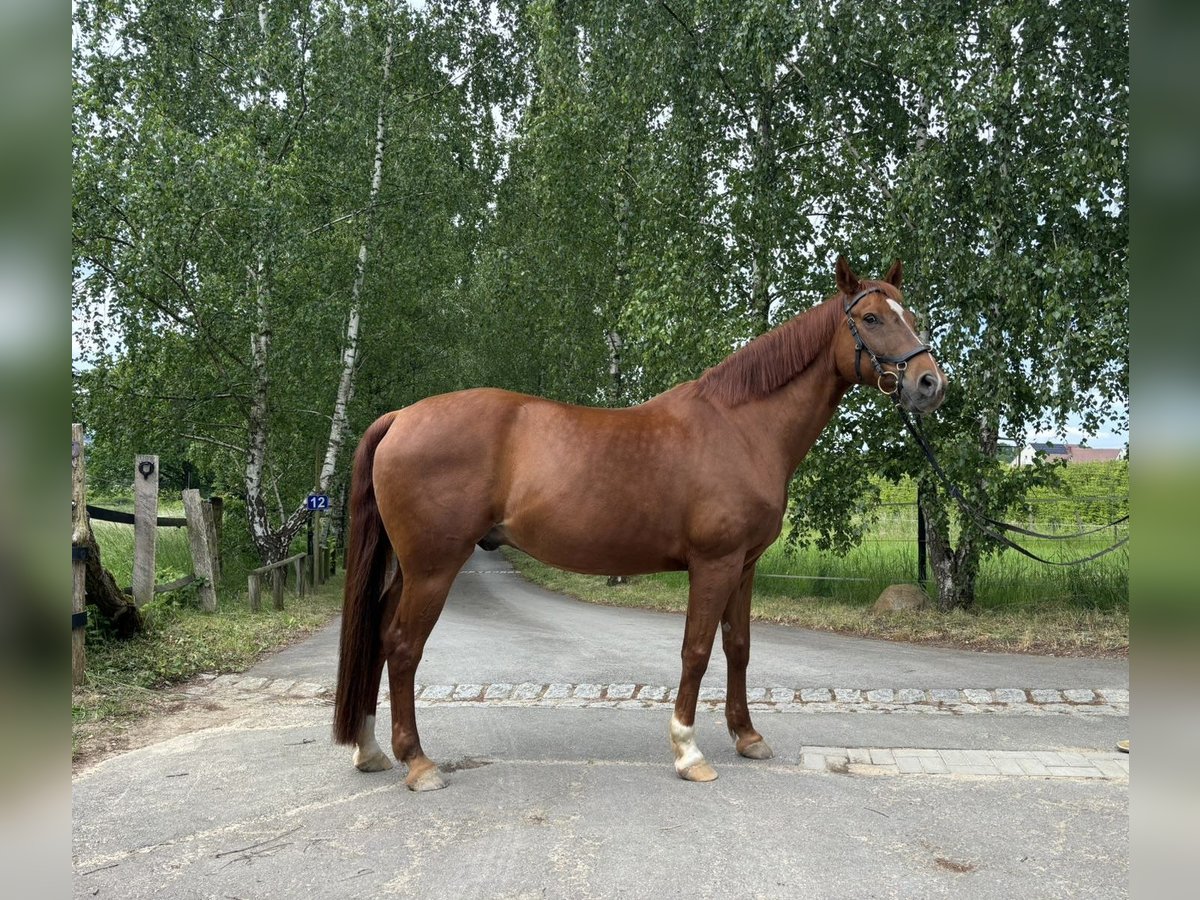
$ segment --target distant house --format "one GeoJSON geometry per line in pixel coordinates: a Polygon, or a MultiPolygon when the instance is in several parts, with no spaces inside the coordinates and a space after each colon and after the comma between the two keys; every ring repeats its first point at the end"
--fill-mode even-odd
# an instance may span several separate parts
{"type": "Polygon", "coordinates": [[[1031,443],[1023,448],[1017,456],[1014,465],[1030,465],[1037,454],[1044,454],[1049,461],[1061,460],[1067,463],[1083,463],[1104,462],[1124,458],[1124,450],[1117,448],[1090,448],[1075,444],[1031,443]]]}

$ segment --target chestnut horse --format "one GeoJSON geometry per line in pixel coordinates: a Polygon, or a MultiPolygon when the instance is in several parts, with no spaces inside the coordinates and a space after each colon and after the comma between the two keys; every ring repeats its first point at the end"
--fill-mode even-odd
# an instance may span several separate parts
{"type": "Polygon", "coordinates": [[[586,574],[625,575],[687,569],[690,589],[682,649],[682,674],[669,731],[678,776],[693,782],[717,778],[696,745],[693,723],[699,688],[719,624],[728,665],[725,717],[738,754],[753,759],[771,758],[772,750],[752,724],[746,697],[751,592],[757,560],[780,534],[789,480],[848,389],[858,382],[876,386],[910,410],[929,413],[942,403],[947,380],[915,332],[913,315],[902,307],[899,259],[881,281],[860,281],[843,257],[836,266],[837,294],[746,345],[700,376],[629,409],[580,407],[495,389],[473,389],[432,397],[378,418],[363,435],[353,462],[347,570],[334,719],[334,740],[355,745],[354,765],[364,772],[393,766],[375,739],[375,712],[383,665],[387,663],[392,713],[391,750],[407,767],[406,785],[416,791],[440,789],[446,783],[419,743],[414,706],[414,674],[452,582],[477,543],[487,549],[509,544],[552,566],[586,574]]]}

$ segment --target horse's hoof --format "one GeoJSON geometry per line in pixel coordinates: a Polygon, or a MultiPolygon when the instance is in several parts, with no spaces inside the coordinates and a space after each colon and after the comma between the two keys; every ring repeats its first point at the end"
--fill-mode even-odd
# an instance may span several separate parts
{"type": "Polygon", "coordinates": [[[746,758],[758,760],[772,759],[774,755],[771,747],[761,738],[756,741],[743,746],[739,740],[737,750],[740,755],[746,758]]]}
{"type": "Polygon", "coordinates": [[[406,785],[410,791],[419,792],[435,791],[446,787],[447,783],[435,766],[416,773],[410,773],[406,780],[406,785]]]}
{"type": "Polygon", "coordinates": [[[676,770],[679,777],[685,780],[695,782],[710,782],[716,780],[718,775],[715,769],[705,761],[701,761],[681,770],[676,770]]]}
{"type": "Polygon", "coordinates": [[[363,772],[374,772],[385,771],[393,768],[393,762],[382,750],[370,755],[361,755],[361,751],[356,749],[353,760],[354,767],[363,772]]]}

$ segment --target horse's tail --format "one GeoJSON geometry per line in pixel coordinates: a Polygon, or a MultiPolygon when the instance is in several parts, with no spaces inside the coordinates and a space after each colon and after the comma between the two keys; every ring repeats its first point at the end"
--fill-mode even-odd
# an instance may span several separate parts
{"type": "Polygon", "coordinates": [[[379,689],[376,662],[381,646],[384,580],[390,549],[378,509],[372,476],[373,462],[377,447],[387,432],[396,413],[388,413],[378,419],[367,429],[358,446],[353,460],[350,505],[350,528],[346,551],[343,613],[334,712],[333,737],[338,744],[350,744],[355,742],[367,711],[371,708],[379,689]]]}

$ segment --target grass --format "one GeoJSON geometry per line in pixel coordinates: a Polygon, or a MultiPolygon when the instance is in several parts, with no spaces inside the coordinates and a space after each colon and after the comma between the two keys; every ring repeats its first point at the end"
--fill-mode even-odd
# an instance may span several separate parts
{"type": "MultiPolygon", "coordinates": [[[[218,595],[218,611],[207,614],[199,611],[194,589],[189,588],[158,595],[142,608],[145,632],[126,641],[116,639],[100,616],[90,616],[86,637],[86,684],[72,692],[73,754],[75,761],[118,737],[123,730],[162,705],[156,691],[200,674],[242,671],[264,655],[304,637],[327,623],[341,608],[341,574],[300,599],[286,593],[284,611],[267,608],[255,614],[248,610],[243,560],[229,558],[218,595]]],[[[104,564],[123,587],[129,584],[132,559],[132,527],[93,521],[104,564]]],[[[161,583],[189,574],[192,568],[185,530],[164,528],[159,530],[156,554],[156,580],[161,583]]],[[[159,515],[181,515],[164,502],[159,515]]]]}
{"type": "MultiPolygon", "coordinates": [[[[760,560],[752,605],[752,618],[865,637],[993,651],[1105,657],[1126,656],[1129,643],[1128,554],[1123,550],[1076,569],[1042,566],[1009,550],[983,560],[974,609],[943,613],[933,609],[884,614],[872,613],[871,606],[887,584],[916,581],[915,529],[900,521],[884,522],[872,531],[872,539],[844,555],[789,547],[781,539],[760,560]]],[[[688,582],[684,571],[636,577],[623,585],[609,586],[604,577],[576,575],[546,566],[521,553],[505,549],[507,556],[530,581],[588,602],[679,612],[686,611],[688,582]]],[[[1047,557],[1083,555],[1108,543],[1094,540],[1049,547],[1054,542],[1031,542],[1025,545],[1047,557]]]]}

